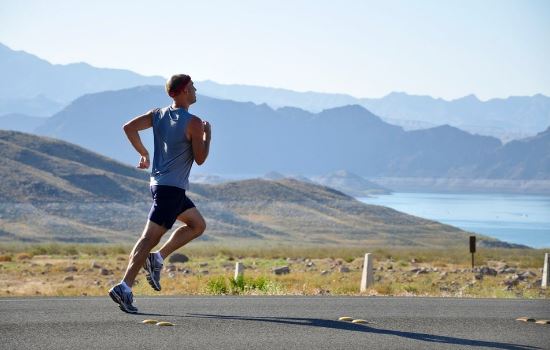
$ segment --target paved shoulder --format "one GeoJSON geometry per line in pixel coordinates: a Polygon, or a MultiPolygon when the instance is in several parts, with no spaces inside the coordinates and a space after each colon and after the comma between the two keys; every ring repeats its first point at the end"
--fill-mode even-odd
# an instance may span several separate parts
{"type": "Polygon", "coordinates": [[[238,349],[249,348],[282,349],[298,348],[307,349],[369,348],[376,349],[462,349],[467,348],[492,349],[548,349],[550,342],[550,326],[516,321],[521,315],[541,319],[550,319],[550,300],[505,300],[483,299],[334,297],[159,297],[135,298],[141,313],[134,315],[122,313],[109,298],[0,298],[0,333],[3,349],[26,348],[54,349],[71,348],[149,348],[158,349],[185,348],[211,348],[238,349]],[[140,323],[146,319],[173,323],[172,328],[140,323]],[[365,320],[358,323],[337,320],[343,316],[365,320]]]}

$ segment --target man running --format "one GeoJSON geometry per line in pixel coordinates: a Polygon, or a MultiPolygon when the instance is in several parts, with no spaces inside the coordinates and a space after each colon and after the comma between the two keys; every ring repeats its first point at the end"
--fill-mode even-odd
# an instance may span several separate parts
{"type": "Polygon", "coordinates": [[[173,252],[201,235],[207,227],[204,219],[191,200],[184,193],[189,189],[189,174],[194,161],[199,165],[203,164],[208,156],[211,137],[211,127],[209,123],[189,113],[189,106],[196,102],[196,90],[189,75],[179,74],[171,77],[166,84],[166,91],[173,100],[172,105],[161,109],[155,109],[126,123],[123,128],[129,140],[141,157],[137,167],[141,169],[149,169],[150,162],[149,153],[142,143],[138,132],[152,127],[154,136],[154,153],[150,184],[153,202],[143,233],[131,252],[127,269],[122,281],[109,290],[109,294],[124,312],[135,313],[139,310],[133,305],[132,286],[142,265],[146,271],[147,280],[153,289],[161,291],[160,274],[163,264],[163,260],[173,252]],[[160,241],[161,237],[172,227],[176,219],[181,221],[185,224],[174,231],[168,241],[157,252],[150,252],[160,241]]]}

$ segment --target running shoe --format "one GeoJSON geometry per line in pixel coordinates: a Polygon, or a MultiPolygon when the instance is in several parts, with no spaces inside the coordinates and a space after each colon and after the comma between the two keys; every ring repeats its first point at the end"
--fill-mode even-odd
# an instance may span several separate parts
{"type": "Polygon", "coordinates": [[[132,305],[133,301],[133,293],[130,291],[126,291],[124,287],[120,284],[118,284],[109,290],[109,295],[115,303],[119,304],[120,309],[125,312],[130,313],[137,313],[138,309],[132,305]]]}
{"type": "Polygon", "coordinates": [[[155,253],[150,253],[145,262],[144,266],[143,266],[146,272],[146,278],[148,282],[153,289],[157,291],[161,291],[160,279],[160,275],[163,265],[162,263],[158,262],[155,256],[155,253]]]}

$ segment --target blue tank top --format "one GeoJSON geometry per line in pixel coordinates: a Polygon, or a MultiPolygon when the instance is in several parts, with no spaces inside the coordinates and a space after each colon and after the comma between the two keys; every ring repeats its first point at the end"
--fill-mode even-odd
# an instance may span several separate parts
{"type": "Polygon", "coordinates": [[[192,116],[189,112],[182,108],[173,108],[171,106],[155,110],[153,116],[154,152],[153,162],[150,185],[163,185],[179,187],[185,190],[189,190],[189,175],[194,159],[191,142],[186,138],[186,128],[192,116]]]}

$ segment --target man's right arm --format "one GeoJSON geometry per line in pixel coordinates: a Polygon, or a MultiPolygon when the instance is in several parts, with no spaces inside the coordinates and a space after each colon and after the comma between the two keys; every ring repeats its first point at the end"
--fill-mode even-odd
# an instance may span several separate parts
{"type": "Polygon", "coordinates": [[[187,136],[190,141],[192,145],[193,154],[195,161],[198,165],[202,165],[208,157],[211,137],[211,125],[206,121],[202,121],[199,117],[193,116],[189,122],[187,130],[187,136]]]}
{"type": "Polygon", "coordinates": [[[143,144],[139,135],[139,131],[147,129],[152,127],[153,117],[153,109],[147,113],[139,116],[135,118],[124,124],[123,129],[132,145],[136,150],[140,154],[141,158],[137,167],[142,169],[146,169],[150,166],[149,154],[147,150],[143,144]]]}

